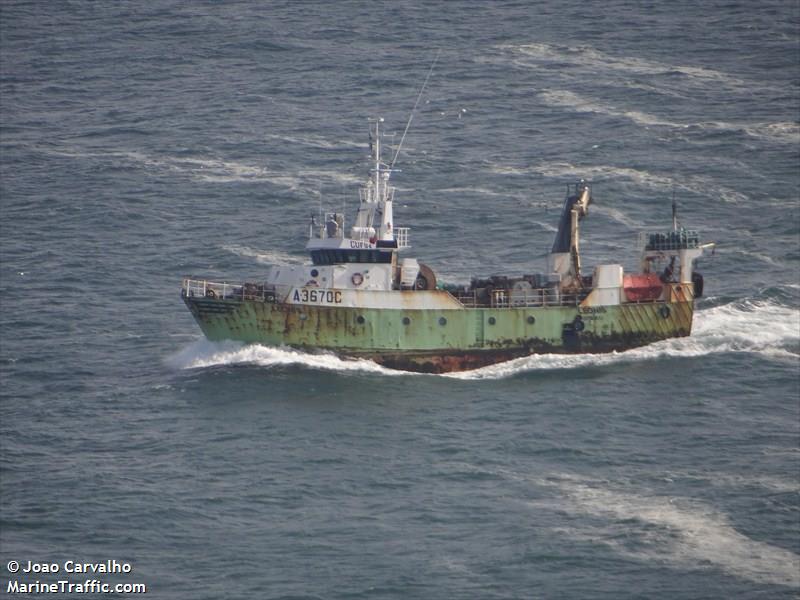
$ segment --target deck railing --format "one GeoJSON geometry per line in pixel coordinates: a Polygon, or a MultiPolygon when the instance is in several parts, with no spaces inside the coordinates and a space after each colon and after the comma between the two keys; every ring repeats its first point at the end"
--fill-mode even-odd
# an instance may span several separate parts
{"type": "Polygon", "coordinates": [[[699,246],[699,236],[697,231],[681,229],[676,231],[669,231],[665,233],[640,232],[638,238],[638,246],[640,250],[651,251],[673,251],[696,248],[699,246]]]}
{"type": "MultiPolygon", "coordinates": [[[[464,306],[470,308],[510,308],[556,306],[576,306],[588,295],[588,291],[577,293],[563,293],[555,288],[516,290],[495,289],[489,293],[466,289],[455,290],[451,289],[442,290],[449,293],[464,306]]],[[[246,283],[217,282],[199,279],[183,278],[181,296],[193,298],[204,298],[237,301],[249,300],[272,303],[279,302],[288,294],[292,286],[245,282],[246,283]]]]}
{"type": "Polygon", "coordinates": [[[553,288],[522,290],[493,290],[490,294],[480,293],[476,290],[466,290],[458,292],[449,292],[464,306],[472,308],[510,308],[556,306],[576,306],[588,295],[588,291],[584,293],[562,293],[558,290],[553,288]]]}
{"type": "Polygon", "coordinates": [[[288,292],[288,287],[246,282],[242,283],[221,282],[184,278],[182,285],[182,296],[189,297],[235,300],[254,300],[266,302],[275,302],[277,298],[288,292]]]}
{"type": "Polygon", "coordinates": [[[393,231],[397,245],[398,249],[409,248],[410,246],[410,227],[395,227],[393,231]]]}

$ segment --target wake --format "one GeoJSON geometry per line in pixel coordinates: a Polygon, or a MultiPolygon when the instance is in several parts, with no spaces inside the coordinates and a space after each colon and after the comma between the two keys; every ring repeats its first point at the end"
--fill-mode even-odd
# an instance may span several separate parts
{"type": "MultiPolygon", "coordinates": [[[[692,336],[685,338],[674,338],[619,353],[566,355],[560,354],[534,355],[470,371],[446,374],[442,376],[468,380],[483,379],[501,379],[532,371],[571,369],[653,361],[667,357],[682,358],[727,353],[747,353],[759,355],[769,360],[798,363],[800,359],[800,311],[771,301],[744,300],[696,312],[692,336]]],[[[199,339],[166,360],[167,364],[176,369],[199,369],[230,365],[253,365],[268,368],[296,365],[312,369],[347,373],[360,372],[391,376],[402,375],[419,375],[383,367],[369,360],[343,358],[330,353],[310,353],[292,349],[234,342],[213,342],[199,339]]]]}
{"type": "Polygon", "coordinates": [[[342,358],[330,353],[309,353],[289,348],[269,347],[257,344],[246,344],[231,341],[221,342],[212,342],[204,339],[196,341],[166,360],[167,365],[177,369],[198,369],[236,365],[252,365],[269,368],[293,365],[303,366],[310,369],[345,372],[362,372],[389,375],[410,375],[410,373],[385,368],[370,360],[342,358]]]}
{"type": "Polygon", "coordinates": [[[639,348],[617,353],[564,355],[558,354],[533,355],[467,372],[452,373],[447,376],[465,379],[499,379],[530,371],[566,369],[633,363],[662,359],[666,357],[696,357],[714,354],[731,353],[752,353],[774,360],[798,362],[800,358],[800,311],[768,301],[755,301],[746,300],[695,312],[693,330],[691,337],[668,339],[639,348]]]}

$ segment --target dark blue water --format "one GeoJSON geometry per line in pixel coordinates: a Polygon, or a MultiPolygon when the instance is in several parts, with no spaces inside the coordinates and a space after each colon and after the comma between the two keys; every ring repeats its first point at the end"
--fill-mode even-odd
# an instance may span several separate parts
{"type": "Polygon", "coordinates": [[[135,571],[106,581],[144,582],[154,598],[796,598],[800,589],[800,11],[797,2],[672,2],[643,7],[620,2],[496,3],[25,2],[6,0],[0,7],[0,391],[0,587],[36,578],[9,574],[7,562],[127,561],[135,571]],[[708,295],[698,303],[693,337],[608,356],[533,357],[454,377],[403,375],[373,365],[268,348],[206,343],[179,298],[180,277],[261,278],[267,263],[302,259],[308,216],[322,208],[355,210],[357,185],[367,175],[367,118],[381,116],[399,137],[437,47],[442,50],[397,164],[397,222],[412,226],[414,253],[452,283],[501,269],[512,274],[542,270],[566,184],[581,176],[593,182],[595,202],[584,228],[584,263],[620,262],[635,269],[637,231],[668,226],[673,193],[683,222],[719,244],[716,255],[700,261],[708,295]]]}

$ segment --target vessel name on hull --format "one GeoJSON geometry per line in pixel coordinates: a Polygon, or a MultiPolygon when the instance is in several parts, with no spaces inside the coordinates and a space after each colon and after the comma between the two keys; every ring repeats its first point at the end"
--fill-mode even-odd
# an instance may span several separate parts
{"type": "Polygon", "coordinates": [[[304,289],[295,289],[292,298],[293,302],[300,303],[338,304],[342,303],[342,295],[341,291],[331,290],[304,289]]]}

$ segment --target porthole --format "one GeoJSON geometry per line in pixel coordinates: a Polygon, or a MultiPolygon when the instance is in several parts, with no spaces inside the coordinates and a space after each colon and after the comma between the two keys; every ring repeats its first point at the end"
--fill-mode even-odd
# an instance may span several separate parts
{"type": "Polygon", "coordinates": [[[316,277],[319,275],[319,271],[316,269],[312,269],[310,272],[311,277],[316,277]]]}
{"type": "Polygon", "coordinates": [[[303,321],[307,320],[307,315],[303,313],[302,312],[299,316],[299,318],[302,322],[303,321]]]}
{"type": "Polygon", "coordinates": [[[528,316],[527,319],[527,323],[531,325],[533,325],[535,322],[535,317],[533,316],[528,316]]]}
{"type": "Polygon", "coordinates": [[[444,317],[440,317],[439,319],[439,323],[442,327],[443,326],[447,324],[447,319],[444,317]]]}
{"type": "Polygon", "coordinates": [[[406,317],[403,317],[402,321],[403,325],[409,325],[411,321],[410,318],[406,317]]]}
{"type": "Polygon", "coordinates": [[[665,305],[661,307],[660,311],[659,311],[662,317],[662,318],[667,319],[670,317],[671,312],[669,306],[665,305]]]}
{"type": "Polygon", "coordinates": [[[488,318],[488,323],[491,325],[495,325],[496,323],[496,318],[492,316],[488,318]]]}
{"type": "Polygon", "coordinates": [[[365,322],[365,318],[361,315],[359,315],[356,320],[358,324],[364,324],[365,322]]]}

